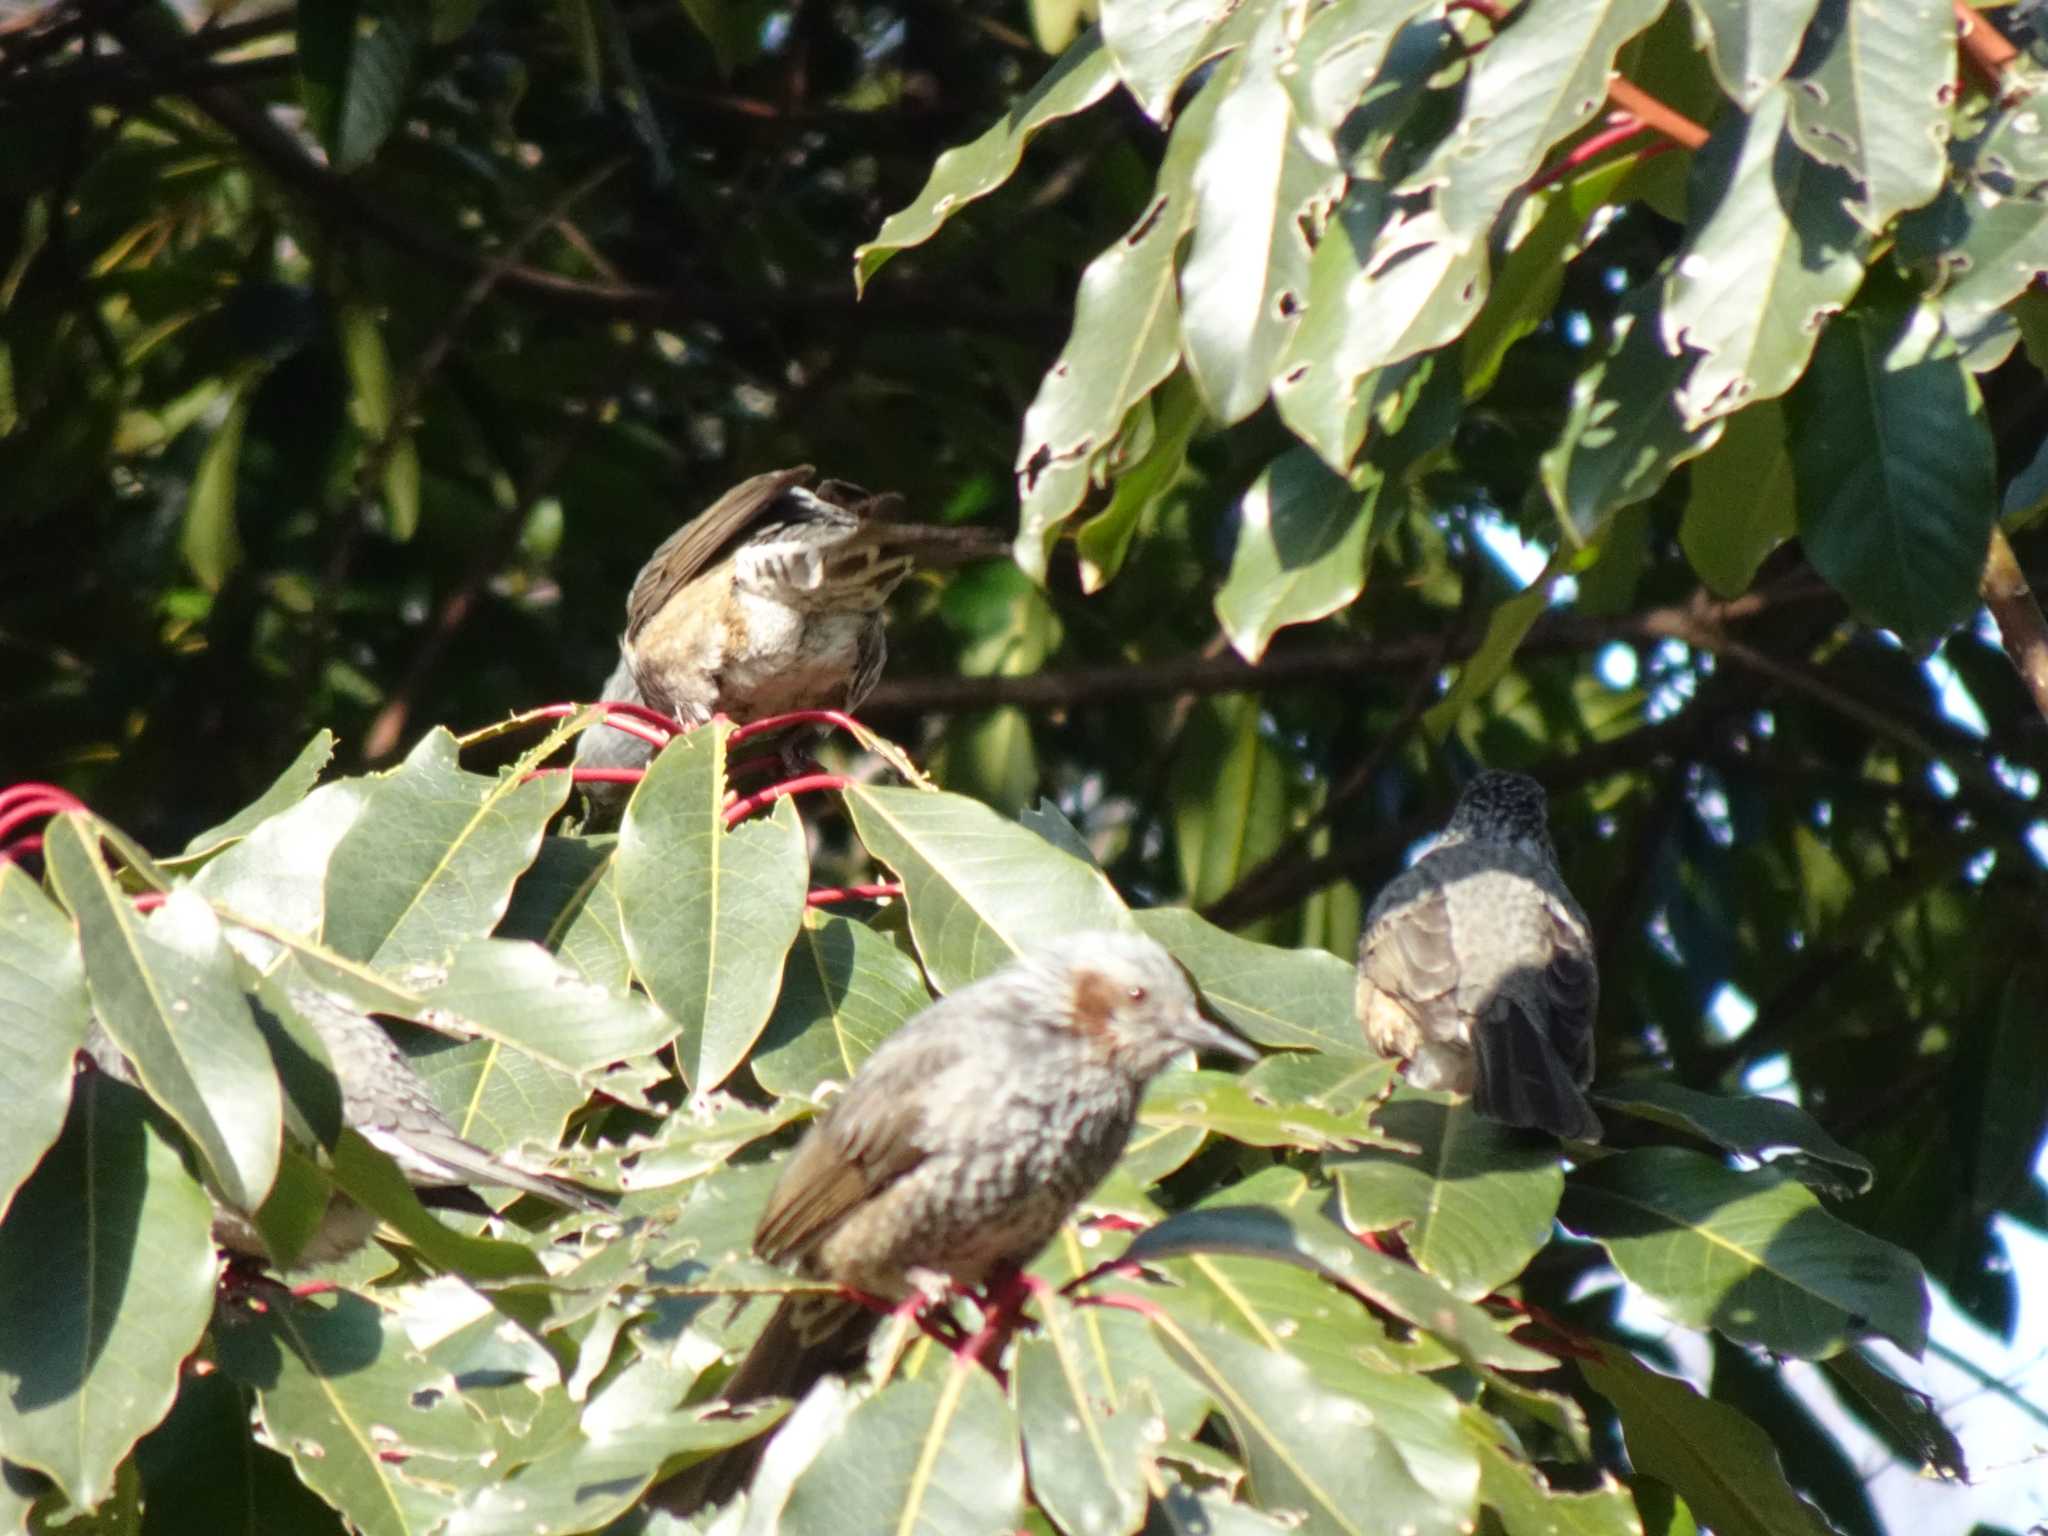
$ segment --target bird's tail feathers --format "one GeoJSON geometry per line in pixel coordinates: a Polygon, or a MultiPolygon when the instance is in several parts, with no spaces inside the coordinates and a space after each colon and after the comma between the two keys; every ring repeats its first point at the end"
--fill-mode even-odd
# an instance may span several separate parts
{"type": "Polygon", "coordinates": [[[1503,999],[1474,1032],[1478,1060],[1473,1104],[1480,1114],[1506,1124],[1544,1130],[1567,1140],[1599,1141],[1603,1130],[1583,1091],[1535,1021],[1520,1006],[1503,999]]]}
{"type": "MultiPolygon", "coordinates": [[[[875,1313],[829,1293],[805,1293],[786,1296],[720,1393],[726,1403],[740,1404],[774,1396],[800,1400],[822,1376],[851,1367],[860,1359],[880,1320],[875,1313]]],[[[727,1501],[750,1482],[771,1436],[763,1435],[706,1457],[657,1486],[646,1498],[649,1504],[680,1518],[727,1501]]]]}
{"type": "Polygon", "coordinates": [[[534,1173],[512,1166],[460,1137],[410,1127],[402,1136],[363,1127],[363,1135],[391,1155],[414,1182],[432,1184],[482,1185],[510,1188],[563,1207],[604,1215],[615,1209],[615,1199],[579,1183],[557,1175],[534,1173]]]}

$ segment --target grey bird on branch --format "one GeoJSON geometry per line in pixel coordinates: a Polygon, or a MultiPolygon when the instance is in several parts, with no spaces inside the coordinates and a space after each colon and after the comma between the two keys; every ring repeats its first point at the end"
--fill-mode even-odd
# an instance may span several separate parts
{"type": "MultiPolygon", "coordinates": [[[[604,687],[605,700],[641,703],[694,727],[721,713],[738,724],[804,709],[853,710],[879,679],[887,653],[881,609],[914,565],[956,563],[1002,555],[1008,546],[990,530],[901,522],[902,498],[830,479],[811,488],[816,472],[808,465],[752,476],[660,544],[640,572],[630,592],[618,663],[604,687]]],[[[654,752],[649,742],[602,725],[583,732],[575,765],[584,768],[643,768],[654,752]]]]}
{"type": "MultiPolygon", "coordinates": [[[[422,1078],[377,1021],[315,988],[294,986],[287,992],[293,1011],[313,1030],[330,1060],[339,1089],[341,1123],[390,1156],[411,1185],[425,1190],[482,1186],[512,1189],[566,1208],[606,1214],[613,1207],[602,1195],[568,1179],[518,1168],[465,1138],[435,1104],[422,1078]]],[[[338,1190],[332,1194],[320,1224],[295,1261],[299,1267],[336,1262],[366,1244],[379,1219],[338,1190]]],[[[257,1257],[269,1257],[261,1237],[244,1212],[218,1207],[214,1234],[224,1247],[257,1257]]],[[[96,1020],[88,1032],[84,1048],[97,1067],[132,1084],[140,1081],[131,1064],[96,1020]]]]}
{"type": "MultiPolygon", "coordinates": [[[[932,1004],[881,1045],[811,1128],[784,1168],[756,1228],[754,1248],[762,1257],[885,1303],[979,1286],[1005,1267],[1028,1264],[1120,1158],[1147,1084],[1181,1051],[1214,1050],[1256,1060],[1256,1052],[1236,1035],[1203,1018],[1184,972],[1163,947],[1140,934],[1096,930],[1067,936],[932,1004]]],[[[784,1298],[721,1395],[734,1405],[769,1396],[800,1398],[821,1376],[857,1363],[879,1321],[876,1311],[836,1292],[806,1292],[784,1298]]],[[[677,1515],[726,1499],[747,1482],[762,1450],[759,1440],[719,1453],[675,1476],[650,1498],[677,1515]]]]}
{"type": "Polygon", "coordinates": [[[1566,1139],[1599,1140],[1601,1127],[1583,1092],[1593,1077],[1598,978],[1589,922],[1563,880],[1548,832],[1545,793],[1536,781],[1518,773],[1486,772],[1467,785],[1443,833],[1414,865],[1388,883],[1369,908],[1359,950],[1356,1008],[1366,1040],[1383,1055],[1405,1059],[1407,1080],[1416,1087],[1470,1094],[1479,1114],[1510,1125],[1543,1129],[1566,1139]]]}

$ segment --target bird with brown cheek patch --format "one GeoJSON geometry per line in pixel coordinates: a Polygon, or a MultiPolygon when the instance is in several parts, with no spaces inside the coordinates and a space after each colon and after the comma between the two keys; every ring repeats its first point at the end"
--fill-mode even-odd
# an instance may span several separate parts
{"type": "MultiPolygon", "coordinates": [[[[1122,1156],[1145,1087],[1174,1057],[1193,1048],[1257,1059],[1245,1041],[1202,1017],[1185,972],[1161,945],[1135,932],[1093,931],[1067,935],[931,1005],[880,1046],[806,1134],[781,1173],[757,1227],[754,1250],[762,1257],[883,1301],[901,1301],[920,1291],[978,1288],[1001,1266],[1027,1264],[1122,1156]]],[[[773,1395],[799,1398],[824,1374],[856,1363],[877,1323],[877,1313],[837,1293],[788,1296],[726,1385],[724,1399],[735,1404],[773,1395]]],[[[761,1445],[755,1441],[690,1468],[655,1493],[653,1502],[677,1514],[725,1499],[750,1477],[761,1445]]]]}

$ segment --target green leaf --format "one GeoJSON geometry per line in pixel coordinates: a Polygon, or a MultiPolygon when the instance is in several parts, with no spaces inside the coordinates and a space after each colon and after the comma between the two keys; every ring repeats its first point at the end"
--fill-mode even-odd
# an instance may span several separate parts
{"type": "Polygon", "coordinates": [[[312,1302],[283,1298],[262,1313],[235,1313],[214,1332],[220,1365],[232,1378],[256,1389],[259,1420],[269,1442],[289,1454],[301,1480],[344,1513],[361,1536],[423,1536],[455,1510],[464,1491],[503,1477],[489,1462],[489,1432],[446,1369],[420,1355],[407,1337],[403,1320],[345,1291],[312,1302]]]}
{"type": "Polygon", "coordinates": [[[101,1072],[79,1077],[63,1133],[19,1192],[0,1229],[0,1368],[0,1440],[10,1461],[39,1469],[56,1479],[74,1506],[88,1510],[113,1493],[116,1469],[139,1437],[163,1418],[177,1392],[181,1363],[197,1344],[212,1312],[216,1263],[207,1196],[184,1166],[175,1138],[151,1114],[144,1095],[101,1072]]]}
{"type": "Polygon", "coordinates": [[[671,1457],[722,1449],[761,1432],[759,1415],[735,1416],[723,1402],[681,1405],[691,1374],[677,1366],[641,1357],[609,1379],[574,1416],[571,1427],[530,1460],[473,1486],[444,1529],[446,1536],[553,1536],[557,1532],[597,1530],[630,1509],[671,1457]]]}
{"type": "Polygon", "coordinates": [[[1142,1524],[1146,1505],[1145,1465],[1168,1427],[1148,1382],[1128,1369],[1130,1361],[1107,1358],[1083,1314],[1056,1293],[1046,1293],[1035,1303],[1039,1329],[1019,1344],[1014,1369],[1017,1410],[1034,1498],[1069,1536],[1127,1536],[1142,1524]]]}
{"type": "Polygon", "coordinates": [[[1791,68],[1819,0],[1772,0],[1762,5],[1753,0],[1689,0],[1696,37],[1704,37],[1715,76],[1727,93],[1744,111],[1753,109],[1758,99],[1791,68]]]}
{"type": "MultiPolygon", "coordinates": [[[[1283,1264],[1314,1274],[1443,1341],[1460,1360],[1514,1371],[1545,1370],[1555,1365],[1552,1358],[1515,1342],[1481,1309],[1452,1295],[1442,1284],[1413,1267],[1362,1247],[1329,1218],[1298,1206],[1289,1210],[1271,1203],[1239,1203],[1226,1194],[1220,1202],[1175,1214],[1135,1238],[1123,1257],[1147,1264],[1181,1255],[1231,1254],[1283,1264]]],[[[1305,1195],[1310,1192],[1298,1173],[1284,1170],[1305,1195]]]]}
{"type": "Polygon", "coordinates": [[[1802,1108],[1774,1099],[1759,1097],[1723,1097],[1699,1092],[1675,1082],[1629,1079],[1596,1093],[1599,1102],[1640,1118],[1690,1131],[1732,1152],[1760,1160],[1768,1150],[1789,1148],[1845,1171],[1852,1194],[1868,1192],[1876,1170],[1868,1159],[1840,1144],[1802,1108]]]}
{"type": "Polygon", "coordinates": [[[894,942],[870,926],[843,918],[810,913],[789,952],[774,1010],[749,1061],[756,1078],[770,1094],[814,1096],[822,1082],[848,1082],[878,1044],[931,1001],[917,966],[894,942]]]}
{"type": "Polygon", "coordinates": [[[650,1055],[674,1036],[674,1024],[638,994],[593,984],[539,945],[515,940],[475,939],[462,943],[419,989],[422,1016],[444,1029],[472,1033],[514,1048],[567,1074],[593,1080],[609,1063],[650,1055]]]}
{"type": "Polygon", "coordinates": [[[912,936],[933,984],[947,993],[982,977],[1020,953],[1074,931],[1131,928],[1132,918],[1103,873],[973,800],[949,794],[854,783],[845,793],[858,837],[871,854],[890,866],[903,881],[912,936]]]}
{"type": "Polygon", "coordinates": [[[1181,83],[1194,68],[1229,45],[1229,33],[1221,30],[1241,8],[1259,11],[1261,6],[1237,6],[1226,0],[1102,0],[1100,23],[1103,43],[1123,85],[1149,117],[1164,126],[1181,83]]]}
{"type": "Polygon", "coordinates": [[[346,174],[365,165],[399,124],[412,77],[429,32],[430,16],[424,0],[310,0],[298,10],[298,57],[303,101],[310,121],[334,170],[346,174]]]}
{"type": "Polygon", "coordinates": [[[1216,614],[1234,648],[1255,665],[1280,627],[1318,620],[1350,604],[1364,588],[1371,502],[1330,470],[1307,448],[1297,448],[1280,456],[1259,475],[1238,505],[1238,538],[1229,573],[1214,600],[1216,614]]]}
{"type": "Polygon", "coordinates": [[[1567,263],[1583,250],[1588,224],[1596,211],[1610,203],[1637,166],[1637,160],[1625,156],[1579,171],[1558,185],[1529,192],[1507,238],[1508,249],[1482,309],[1461,340],[1467,395],[1476,399],[1492,386],[1509,349],[1549,319],[1561,292],[1567,263]]]}
{"type": "Polygon", "coordinates": [[[244,556],[235,518],[236,489],[243,434],[252,388],[246,384],[231,397],[227,410],[202,453],[192,479],[180,541],[180,552],[202,587],[217,593],[244,556]]]}
{"type": "Polygon", "coordinates": [[[1187,1323],[1160,1313],[1154,1322],[1172,1355],[1214,1396],[1246,1458],[1253,1502],[1270,1513],[1297,1512],[1304,1532],[1375,1536],[1392,1528],[1425,1536],[1462,1536],[1472,1524],[1478,1480],[1477,1462],[1459,1434],[1456,1399],[1419,1377],[1356,1370],[1346,1373],[1342,1391],[1325,1385],[1300,1359],[1283,1350],[1260,1347],[1222,1329],[1187,1323]],[[1305,1425],[1321,1426],[1322,1433],[1302,1433],[1305,1425]]]}
{"type": "Polygon", "coordinates": [[[245,1388],[220,1371],[186,1375],[169,1417],[138,1444],[135,1458],[147,1500],[146,1536],[263,1536],[267,1532],[290,1532],[292,1536],[347,1536],[339,1516],[299,1481],[285,1456],[256,1442],[250,1431],[251,1400],[245,1388]]]}
{"type": "Polygon", "coordinates": [[[1852,1346],[1821,1362],[1838,1396],[1868,1419],[1873,1416],[1896,1453],[1938,1476],[1967,1483],[1970,1479],[1963,1446],[1941,1417],[1929,1396],[1904,1385],[1878,1364],[1867,1349],[1852,1346]]]}
{"type": "Polygon", "coordinates": [[[1676,1147],[1634,1149],[1575,1172],[1560,1213],[1567,1226],[1602,1243],[1620,1271],[1688,1326],[1716,1328],[1731,1338],[1802,1358],[1822,1359],[1871,1331],[1885,1335],[1916,1358],[1925,1347],[1929,1298],[1919,1263],[1911,1255],[1829,1215],[1803,1183],[1773,1168],[1737,1172],[1708,1157],[1676,1147]]]}
{"type": "Polygon", "coordinates": [[[885,220],[874,239],[858,247],[854,254],[856,288],[862,291],[869,279],[892,255],[930,239],[959,209],[997,189],[1015,172],[1030,140],[1048,124],[1086,110],[1110,92],[1117,83],[1111,60],[1093,28],[1063,52],[1037,84],[976,141],[941,153],[917,198],[885,220]]]}
{"type": "MultiPolygon", "coordinates": [[[[223,913],[307,938],[320,932],[325,911],[327,871],[335,849],[370,806],[377,780],[345,779],[315,788],[301,802],[261,822],[197,872],[192,885],[223,913]]],[[[236,946],[261,965],[274,954],[274,947],[241,928],[233,930],[236,946]]]]}
{"type": "Polygon", "coordinates": [[[60,1133],[72,1095],[74,1056],[85,1037],[90,1014],[77,932],[18,864],[0,860],[0,1020],[0,1100],[8,1107],[0,1120],[0,1217],[4,1217],[13,1196],[60,1133]]]}
{"type": "Polygon", "coordinates": [[[1182,340],[1188,366],[1212,414],[1227,426],[1246,418],[1263,403],[1303,307],[1311,253],[1307,230],[1320,225],[1343,180],[1320,134],[1305,134],[1296,119],[1294,98],[1282,82],[1292,12],[1276,5],[1246,47],[1218,72],[1235,73],[1192,174],[1197,213],[1192,244],[1181,274],[1182,340]]]}
{"type": "Polygon", "coordinates": [[[1150,908],[1134,913],[1138,928],[1164,945],[1190,972],[1207,1003],[1254,1042],[1264,1046],[1318,1051],[1351,1058],[1375,1056],[1365,1045],[1354,1015],[1355,973],[1352,966],[1323,950],[1282,948],[1248,941],[1211,924],[1186,908],[1150,908]]]}
{"type": "Polygon", "coordinates": [[[1367,428],[1366,415],[1374,402],[1366,383],[1376,372],[1456,340],[1479,312],[1487,291],[1487,261],[1484,246],[1466,246],[1453,239],[1434,210],[1400,216],[1384,186],[1354,180],[1331,218],[1311,259],[1304,319],[1280,363],[1273,387],[1279,416],[1334,470],[1348,475],[1367,428]]]}
{"type": "Polygon", "coordinates": [[[1176,1481],[1154,1502],[1154,1523],[1147,1526],[1148,1536],[1285,1536],[1298,1528],[1296,1520],[1272,1517],[1231,1500],[1221,1492],[1206,1489],[1199,1491],[1176,1481]]]}
{"type": "Polygon", "coordinates": [[[1325,1163],[1340,1192],[1344,1224],[1354,1232],[1400,1231],[1416,1264],[1468,1301],[1486,1296],[1517,1275],[1549,1239],[1564,1181],[1554,1150],[1478,1116],[1469,1106],[1403,1096],[1382,1107],[1374,1118],[1383,1134],[1419,1148],[1414,1155],[1374,1148],[1355,1158],[1325,1163]]]}
{"type": "Polygon", "coordinates": [[[1827,328],[1807,378],[1788,402],[1793,472],[1799,495],[1800,531],[1809,560],[1866,622],[1893,629],[1910,649],[1925,654],[1977,608],[1979,584],[1997,508],[1993,445],[1982,402],[1963,364],[1939,340],[1939,321],[1924,307],[1901,317],[1848,315],[1827,328]]]}
{"type": "Polygon", "coordinates": [[[857,1407],[795,1482],[777,1528],[788,1536],[840,1536],[853,1531],[887,1531],[907,1536],[1012,1536],[1023,1514],[1023,1477],[1017,1422],[1001,1391],[985,1370],[963,1363],[912,1379],[898,1379],[857,1407]]]}
{"type": "Polygon", "coordinates": [[[1789,1486],[1774,1443],[1751,1420],[1729,1406],[1703,1397],[1689,1384],[1645,1369],[1634,1357],[1610,1345],[1600,1345],[1598,1358],[1579,1362],[1587,1381],[1613,1404],[1620,1419],[1631,1463],[1641,1472],[1670,1485],[1718,1536],[1832,1536],[1830,1524],[1789,1486]]]}
{"type": "Polygon", "coordinates": [[[1724,419],[1722,437],[1693,464],[1689,480],[1689,496],[1679,533],[1680,542],[1694,570],[1716,595],[1729,599],[1746,591],[1764,559],[1796,530],[1797,507],[1783,406],[1777,401],[1762,401],[1724,419]]]}
{"type": "Polygon", "coordinates": [[[1454,128],[1401,187],[1402,192],[1439,188],[1438,203],[1448,233],[1463,248],[1480,242],[1506,202],[1537,170],[1552,145],[1592,118],[1605,101],[1608,77],[1618,48],[1654,21],[1664,8],[1662,0],[1589,0],[1585,3],[1518,11],[1486,48],[1473,56],[1465,89],[1466,109],[1454,128]]]}
{"type": "Polygon", "coordinates": [[[408,542],[418,528],[420,513],[420,469],[416,444],[406,425],[395,420],[396,394],[389,355],[377,317],[362,305],[345,305],[336,313],[342,354],[352,386],[351,415],[370,452],[384,452],[379,445],[396,433],[396,441],[385,456],[382,480],[389,537],[400,543],[408,542]]]}
{"type": "Polygon", "coordinates": [[[1666,351],[1653,318],[1627,309],[1615,319],[1613,348],[1574,380],[1569,410],[1560,438],[1540,459],[1543,485],[1569,544],[1597,543],[1613,513],[1654,496],[1676,466],[1710,449],[1721,432],[1718,421],[1690,428],[1680,415],[1676,400],[1695,361],[1691,354],[1666,351]]]}
{"type": "Polygon", "coordinates": [[[498,776],[462,771],[455,738],[438,727],[425,735],[400,767],[376,778],[362,813],[335,844],[325,875],[323,939],[333,950],[390,972],[413,964],[441,965],[457,943],[489,934],[507,909],[514,883],[535,858],[546,822],[561,808],[569,786],[569,775],[557,773],[520,780],[538,752],[498,776]]]}
{"type": "Polygon", "coordinates": [[[1043,582],[1047,556],[1058,529],[1087,495],[1132,409],[1177,370],[1182,353],[1175,255],[1196,216],[1192,177],[1228,82],[1214,79],[1203,88],[1173,129],[1148,203],[1124,236],[1093,259],[1081,276],[1070,335],[1025,414],[1016,462],[1020,507],[1015,556],[1020,567],[1035,580],[1043,582]]]}
{"type": "Polygon", "coordinates": [[[1851,4],[1849,0],[1822,0],[1807,35],[1801,69],[1791,86],[1790,136],[1815,160],[1847,170],[1863,187],[1863,198],[1851,205],[1868,229],[1881,231],[1895,212],[1925,204],[1942,186],[1956,69],[1954,9],[1940,0],[1893,0],[1881,6],[1851,4]]]}
{"type": "Polygon", "coordinates": [[[1205,420],[1198,394],[1184,373],[1171,374],[1150,399],[1155,429],[1150,444],[1138,461],[1120,467],[1108,506],[1084,522],[1074,535],[1083,593],[1091,594],[1105,587],[1121,568],[1143,517],[1162,503],[1186,469],[1190,440],[1205,420]]]}
{"type": "Polygon", "coordinates": [[[615,861],[617,894],[629,953],[650,994],[679,1028],[676,1053],[686,1080],[698,1094],[716,1087],[740,1064],[770,1017],[785,956],[801,924],[808,871],[806,844],[791,801],[780,801],[774,814],[728,829],[725,824],[727,722],[717,721],[678,740],[657,757],[624,814],[615,861]]]}
{"type": "Polygon", "coordinates": [[[1524,637],[1548,605],[1550,589],[1562,564],[1563,551],[1521,592],[1500,602],[1489,617],[1487,630],[1477,650],[1463,664],[1451,688],[1422,714],[1423,731],[1433,742],[1443,742],[1467,710],[1485,695],[1506,673],[1524,637]]]}
{"type": "Polygon", "coordinates": [[[1247,695],[1202,701],[1192,711],[1171,769],[1170,792],[1174,807],[1175,846],[1182,882],[1191,903],[1204,904],[1221,897],[1282,844],[1292,827],[1290,793],[1298,781],[1298,770],[1274,739],[1261,697],[1247,695]]]}
{"type": "Polygon", "coordinates": [[[1569,1493],[1551,1487],[1518,1452],[1512,1438],[1492,1416],[1469,1404],[1461,1410],[1461,1422],[1479,1457],[1481,1501],[1494,1510],[1508,1536],[1643,1536],[1643,1525],[1628,1491],[1603,1470],[1597,1489],[1569,1493]]]}
{"type": "Polygon", "coordinates": [[[476,1279],[506,1280],[530,1277],[544,1273],[535,1252],[517,1242],[469,1235],[437,1219],[423,1207],[409,1182],[391,1159],[352,1130],[344,1132],[335,1146],[332,1171],[335,1187],[394,1229],[432,1266],[476,1279]]]}
{"type": "Polygon", "coordinates": [[[1845,174],[1804,157],[1784,131],[1789,88],[1779,85],[1762,96],[1750,116],[1727,112],[1696,159],[1691,184],[1693,223],[1666,282],[1661,318],[1664,345],[1673,352],[1687,347],[1704,352],[1679,395],[1683,418],[1692,426],[1784,393],[1802,374],[1825,321],[1848,301],[1862,281],[1869,238],[1846,210],[1852,187],[1845,174]]]}
{"type": "Polygon", "coordinates": [[[194,836],[185,844],[180,857],[188,860],[207,854],[248,836],[255,828],[301,803],[311,792],[332,757],[336,740],[333,731],[323,728],[315,733],[291,764],[272,783],[261,796],[228,819],[194,836]]]}
{"type": "Polygon", "coordinates": [[[1310,1104],[1279,1102],[1247,1084],[1238,1074],[1218,1071],[1176,1071],[1158,1078],[1146,1095],[1140,1114],[1146,1124],[1164,1127],[1196,1127],[1249,1145],[1317,1150],[1332,1147],[1353,1147],[1372,1139],[1373,1131],[1356,1117],[1337,1114],[1310,1104]]]}
{"type": "Polygon", "coordinates": [[[50,822],[44,848],[56,892],[78,921],[87,986],[98,1020],[133,1065],[143,1085],[191,1137],[225,1200],[245,1212],[259,1206],[276,1172],[283,1118],[278,1081],[211,907],[189,888],[176,889],[146,924],[138,917],[99,859],[97,825],[82,813],[69,813],[50,822]]]}

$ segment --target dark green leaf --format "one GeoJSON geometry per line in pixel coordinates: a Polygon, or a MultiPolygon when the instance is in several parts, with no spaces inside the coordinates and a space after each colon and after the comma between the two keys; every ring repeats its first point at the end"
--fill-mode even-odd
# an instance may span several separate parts
{"type": "Polygon", "coordinates": [[[1572,1229],[1601,1241],[1621,1271],[1690,1327],[1714,1327],[1732,1338],[1803,1358],[1824,1358],[1869,1332],[1882,1333],[1916,1356],[1924,1349],[1930,1300],[1916,1258],[1829,1215],[1803,1183],[1775,1169],[1735,1172],[1713,1159],[1683,1149],[1651,1147],[1628,1152],[1576,1171],[1565,1194],[1562,1218],[1572,1229]]]}
{"type": "Polygon", "coordinates": [[[177,1392],[181,1362],[197,1343],[212,1311],[216,1265],[207,1197],[186,1168],[173,1136],[151,1113],[144,1095],[100,1072],[80,1077],[63,1133],[18,1194],[0,1232],[0,1381],[0,1437],[10,1460],[50,1474],[78,1508],[91,1508],[113,1492],[116,1469],[139,1437],[162,1419],[177,1392]]]}
{"type": "Polygon", "coordinates": [[[72,1093],[73,1057],[85,1038],[89,1010],[77,932],[17,863],[0,860],[0,1020],[0,1099],[8,1108],[0,1123],[0,1217],[4,1217],[16,1189],[30,1174],[62,1129],[72,1093]]]}
{"type": "Polygon", "coordinates": [[[1914,651],[1928,651],[1977,607],[1979,584],[1997,508],[1992,440],[1977,390],[1958,358],[1939,341],[1939,320],[1923,308],[1904,316],[1846,315],[1826,330],[1807,379],[1787,403],[1803,545],[1814,565],[1866,621],[1892,629],[1914,651]]]}

